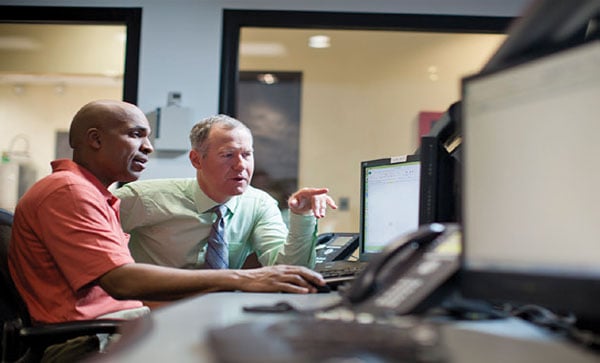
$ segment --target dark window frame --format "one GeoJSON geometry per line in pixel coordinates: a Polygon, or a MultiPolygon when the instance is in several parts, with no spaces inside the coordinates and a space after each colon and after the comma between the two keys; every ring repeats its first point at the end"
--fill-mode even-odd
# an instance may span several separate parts
{"type": "Polygon", "coordinates": [[[125,25],[127,38],[125,52],[125,63],[123,79],[123,100],[133,104],[137,104],[138,94],[140,41],[142,12],[141,8],[82,7],[57,7],[35,6],[0,6],[0,22],[8,23],[71,24],[92,25],[125,25]]]}
{"type": "Polygon", "coordinates": [[[219,101],[219,112],[236,116],[236,107],[240,32],[242,27],[283,28],[327,29],[404,31],[475,33],[500,34],[506,33],[509,25],[515,19],[511,17],[438,15],[400,14],[327,12],[299,11],[239,10],[223,9],[223,16],[220,84],[219,101]]]}

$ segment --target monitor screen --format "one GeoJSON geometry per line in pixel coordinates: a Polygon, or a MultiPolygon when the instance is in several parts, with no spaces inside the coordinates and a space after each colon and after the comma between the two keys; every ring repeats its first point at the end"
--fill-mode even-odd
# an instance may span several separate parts
{"type": "Polygon", "coordinates": [[[466,296],[522,304],[535,304],[548,308],[574,313],[582,321],[600,321],[600,224],[598,219],[600,215],[600,122],[596,116],[600,97],[600,41],[595,41],[490,74],[469,77],[463,80],[462,130],[463,140],[463,203],[464,251],[461,289],[466,296]]]}
{"type": "Polygon", "coordinates": [[[405,156],[365,161],[361,162],[361,208],[360,237],[361,255],[380,252],[387,244],[399,236],[417,229],[419,224],[419,207],[420,163],[416,155],[405,156]]]}

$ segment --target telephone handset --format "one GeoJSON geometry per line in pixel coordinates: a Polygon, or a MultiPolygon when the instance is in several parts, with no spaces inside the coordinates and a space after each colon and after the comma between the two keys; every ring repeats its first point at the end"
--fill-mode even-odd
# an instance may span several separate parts
{"type": "Polygon", "coordinates": [[[457,225],[434,223],[422,226],[414,232],[403,235],[391,243],[378,255],[371,260],[365,269],[342,294],[346,303],[359,311],[380,312],[387,312],[392,311],[397,314],[404,314],[418,311],[427,305],[436,291],[457,272],[459,266],[460,244],[460,230],[457,225]]]}

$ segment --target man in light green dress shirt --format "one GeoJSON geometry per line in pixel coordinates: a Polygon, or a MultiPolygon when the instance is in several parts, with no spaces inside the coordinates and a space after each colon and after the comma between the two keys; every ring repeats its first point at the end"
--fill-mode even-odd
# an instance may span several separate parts
{"type": "Polygon", "coordinates": [[[289,230],[283,220],[276,200],[265,192],[250,186],[254,167],[252,134],[249,129],[239,121],[224,114],[205,119],[194,126],[190,134],[192,148],[189,154],[190,161],[196,170],[196,178],[147,180],[130,183],[118,189],[115,193],[121,200],[121,218],[123,229],[132,235],[129,246],[135,261],[180,268],[193,269],[204,268],[204,257],[209,233],[215,217],[209,210],[216,205],[223,204],[228,208],[225,217],[225,237],[229,251],[229,269],[239,269],[251,253],[255,252],[263,267],[278,264],[314,266],[317,219],[324,217],[328,207],[337,208],[332,198],[327,195],[328,188],[303,188],[292,195],[287,202],[290,211],[289,230]]]}

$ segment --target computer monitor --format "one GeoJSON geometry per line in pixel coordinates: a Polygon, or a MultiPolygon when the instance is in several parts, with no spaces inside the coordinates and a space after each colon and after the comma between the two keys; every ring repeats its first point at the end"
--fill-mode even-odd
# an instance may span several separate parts
{"type": "Polygon", "coordinates": [[[430,132],[421,138],[421,145],[417,152],[420,158],[421,165],[420,186],[420,211],[419,224],[425,224],[439,222],[460,222],[460,172],[461,138],[458,132],[458,123],[460,119],[460,102],[456,102],[450,106],[440,119],[435,122],[430,132]]]}
{"type": "Polygon", "coordinates": [[[597,329],[600,321],[600,222],[600,141],[600,123],[596,114],[600,97],[600,41],[594,41],[489,74],[468,77],[462,82],[463,188],[463,258],[460,289],[466,297],[515,304],[534,304],[557,311],[573,313],[581,323],[597,329]]]}
{"type": "Polygon", "coordinates": [[[458,171],[458,162],[438,139],[432,136],[424,136],[421,140],[421,147],[420,151],[421,163],[420,192],[420,215],[419,220],[420,224],[425,224],[437,222],[459,222],[459,188],[457,175],[458,171]]]}
{"type": "Polygon", "coordinates": [[[545,0],[538,0],[532,2],[526,9],[523,15],[511,24],[508,30],[509,35],[503,44],[498,49],[482,69],[480,73],[488,73],[535,59],[600,37],[600,0],[571,0],[567,1],[545,0]]]}
{"type": "Polygon", "coordinates": [[[416,155],[403,156],[365,161],[361,162],[361,201],[360,224],[360,249],[361,259],[368,259],[368,255],[378,253],[390,242],[399,236],[417,229],[419,224],[420,163],[416,155]]]}

